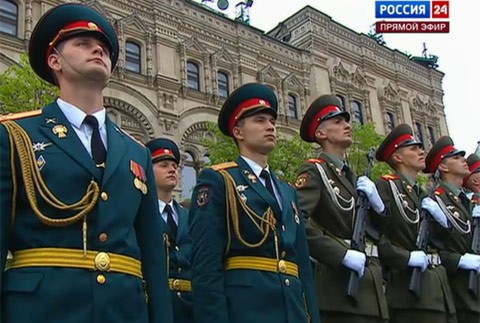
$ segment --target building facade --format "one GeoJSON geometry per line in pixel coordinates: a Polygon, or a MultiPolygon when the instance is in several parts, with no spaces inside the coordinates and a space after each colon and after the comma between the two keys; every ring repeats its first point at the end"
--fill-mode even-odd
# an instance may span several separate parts
{"type": "MultiPolygon", "coordinates": [[[[206,129],[208,121],[216,122],[219,110],[226,97],[241,84],[256,81],[265,83],[275,91],[279,100],[279,114],[278,125],[280,134],[287,137],[298,132],[300,121],[309,104],[320,95],[331,92],[341,99],[345,109],[351,113],[353,121],[361,123],[374,122],[377,132],[384,134],[401,122],[409,123],[428,149],[439,136],[448,134],[443,102],[442,72],[414,62],[405,54],[381,45],[367,35],[358,33],[336,22],[332,18],[309,6],[295,13],[271,31],[266,32],[227,17],[195,2],[187,0],[91,0],[82,2],[99,10],[114,24],[120,40],[120,53],[118,65],[105,92],[105,103],[109,116],[122,128],[143,142],[158,136],[168,137],[177,142],[182,152],[182,181],[175,196],[181,200],[189,197],[197,174],[208,159],[208,153],[201,143],[202,138],[212,135],[206,129]]],[[[20,60],[20,55],[26,51],[29,38],[37,20],[49,7],[66,1],[52,0],[0,0],[0,72],[20,60]]]]}

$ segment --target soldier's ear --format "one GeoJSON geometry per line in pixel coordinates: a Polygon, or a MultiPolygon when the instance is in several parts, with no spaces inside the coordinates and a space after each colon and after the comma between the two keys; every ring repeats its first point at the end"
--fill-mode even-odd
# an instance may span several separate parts
{"type": "Polygon", "coordinates": [[[391,157],[390,157],[393,162],[397,164],[402,162],[403,160],[401,154],[400,154],[396,152],[394,152],[391,157]]]}
{"type": "Polygon", "coordinates": [[[315,137],[319,140],[323,140],[327,138],[326,133],[320,126],[318,127],[317,128],[315,132],[315,137]]]}
{"type": "Polygon", "coordinates": [[[237,125],[233,127],[232,131],[232,135],[235,139],[240,141],[241,140],[243,139],[243,133],[241,128],[237,125]]]}
{"type": "Polygon", "coordinates": [[[446,165],[443,160],[439,165],[438,168],[440,172],[445,173],[449,173],[449,169],[447,165],[446,165]]]}

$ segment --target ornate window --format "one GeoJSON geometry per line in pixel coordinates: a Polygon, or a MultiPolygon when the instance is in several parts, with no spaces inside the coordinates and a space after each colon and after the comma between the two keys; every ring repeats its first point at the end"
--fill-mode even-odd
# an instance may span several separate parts
{"type": "Polygon", "coordinates": [[[188,88],[200,91],[200,79],[199,68],[198,64],[188,60],[187,65],[187,84],[188,88]]]}
{"type": "Polygon", "coordinates": [[[345,111],[345,106],[346,108],[345,101],[345,97],[341,95],[336,95],[336,97],[340,100],[341,104],[341,107],[340,108],[345,111]]]}
{"type": "Polygon", "coordinates": [[[217,74],[218,90],[218,94],[219,96],[224,98],[228,97],[229,93],[229,77],[227,73],[220,71],[217,74]]]}
{"type": "Polygon", "coordinates": [[[387,112],[386,115],[386,127],[388,132],[391,132],[395,127],[395,121],[393,113],[389,112],[387,112]]]}
{"type": "Polygon", "coordinates": [[[129,71],[131,71],[137,73],[141,73],[141,46],[135,42],[127,41],[126,44],[126,51],[125,68],[129,71]]]}
{"type": "Polygon", "coordinates": [[[362,125],[364,124],[364,120],[363,115],[362,106],[360,102],[355,100],[355,101],[352,102],[352,121],[355,122],[356,122],[362,125]]]}
{"type": "Polygon", "coordinates": [[[18,23],[18,8],[17,4],[12,1],[8,0],[0,0],[0,32],[12,35],[17,37],[18,29],[17,30],[18,23]]]}
{"type": "Polygon", "coordinates": [[[435,133],[433,127],[429,126],[427,129],[428,131],[428,139],[431,146],[434,144],[436,139],[435,138],[435,133]]]}
{"type": "Polygon", "coordinates": [[[288,94],[288,113],[287,111],[288,116],[293,118],[298,119],[298,109],[297,98],[296,96],[292,94],[288,94]]]}
{"type": "Polygon", "coordinates": [[[415,130],[415,134],[417,138],[417,140],[423,143],[424,143],[424,140],[422,126],[419,122],[415,122],[414,124],[415,130]]]}

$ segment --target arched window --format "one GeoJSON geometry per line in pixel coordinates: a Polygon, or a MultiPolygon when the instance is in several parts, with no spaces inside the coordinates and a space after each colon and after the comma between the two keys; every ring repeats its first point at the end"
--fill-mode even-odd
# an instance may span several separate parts
{"type": "Polygon", "coordinates": [[[361,103],[355,100],[355,101],[352,102],[352,121],[360,124],[363,125],[364,123],[363,113],[361,103]]]}
{"type": "Polygon", "coordinates": [[[345,103],[345,99],[344,96],[340,95],[336,95],[336,97],[340,100],[341,104],[341,107],[340,108],[345,111],[345,107],[346,107],[345,103]]]}
{"type": "Polygon", "coordinates": [[[417,140],[423,143],[424,143],[424,140],[422,126],[419,122],[415,122],[414,124],[415,128],[415,134],[417,138],[417,140]]]}
{"type": "Polygon", "coordinates": [[[428,138],[430,145],[433,145],[434,144],[436,139],[435,138],[435,133],[433,127],[430,126],[427,128],[428,132],[428,138]]]}
{"type": "Polygon", "coordinates": [[[127,41],[126,44],[126,51],[125,68],[130,71],[137,73],[141,73],[141,47],[137,43],[129,41],[127,41]]]}
{"type": "Polygon", "coordinates": [[[217,74],[218,90],[218,92],[219,96],[224,98],[228,97],[229,93],[229,78],[227,73],[219,71],[217,74]]]}
{"type": "Polygon", "coordinates": [[[194,63],[195,62],[188,61],[187,64],[187,84],[188,88],[200,91],[200,81],[199,68],[198,64],[194,63]]]}
{"type": "Polygon", "coordinates": [[[386,115],[386,123],[387,131],[390,132],[395,128],[395,122],[393,113],[389,112],[387,112],[386,115]]]}
{"type": "Polygon", "coordinates": [[[292,94],[288,94],[288,116],[293,118],[298,119],[298,113],[297,100],[296,96],[292,94]]]}
{"type": "Polygon", "coordinates": [[[17,4],[12,1],[8,0],[0,0],[0,32],[12,35],[17,37],[18,28],[17,30],[18,22],[18,8],[17,4]]]}
{"type": "Polygon", "coordinates": [[[182,170],[182,199],[190,199],[194,188],[196,184],[197,173],[196,164],[193,154],[187,151],[186,153],[186,157],[184,166],[182,170]]]}

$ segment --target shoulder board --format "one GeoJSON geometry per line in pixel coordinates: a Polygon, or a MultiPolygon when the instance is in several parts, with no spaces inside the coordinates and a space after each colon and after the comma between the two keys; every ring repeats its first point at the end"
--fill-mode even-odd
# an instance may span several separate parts
{"type": "Polygon", "coordinates": [[[115,128],[119,131],[127,136],[137,143],[143,147],[147,147],[143,143],[134,137],[124,130],[116,126],[115,128]]]}
{"type": "Polygon", "coordinates": [[[323,163],[326,161],[322,159],[310,159],[308,160],[307,161],[307,162],[314,163],[323,163]]]}
{"type": "Polygon", "coordinates": [[[444,188],[440,187],[436,189],[435,192],[436,195],[440,195],[445,192],[444,188]]]}
{"type": "Polygon", "coordinates": [[[381,178],[388,181],[390,180],[394,180],[399,179],[399,176],[397,175],[392,174],[389,174],[381,176],[381,178]]]}
{"type": "Polygon", "coordinates": [[[236,162],[232,161],[229,162],[226,162],[218,164],[211,166],[212,169],[216,171],[220,170],[225,169],[236,167],[239,165],[236,162]]]}
{"type": "Polygon", "coordinates": [[[4,115],[0,115],[0,123],[6,121],[13,120],[17,120],[26,118],[39,115],[43,112],[42,111],[41,109],[38,110],[28,111],[16,113],[11,113],[4,115]]]}

